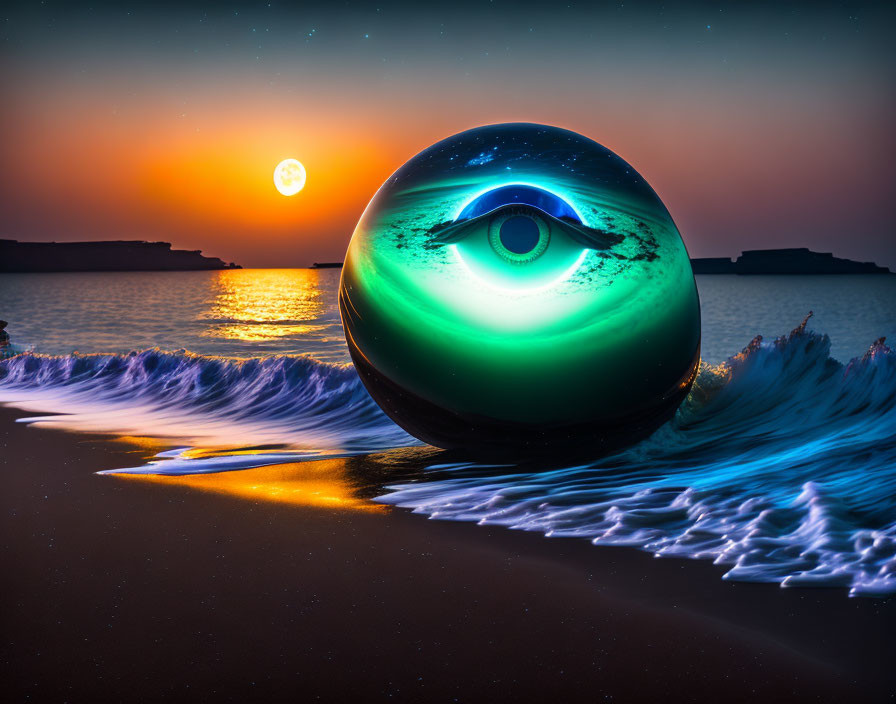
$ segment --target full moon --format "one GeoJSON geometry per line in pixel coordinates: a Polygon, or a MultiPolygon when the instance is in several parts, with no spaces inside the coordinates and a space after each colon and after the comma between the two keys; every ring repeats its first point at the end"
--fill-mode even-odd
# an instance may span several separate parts
{"type": "Polygon", "coordinates": [[[302,164],[296,159],[289,158],[282,161],[275,168],[273,177],[275,186],[280,193],[285,196],[293,196],[302,190],[306,181],[306,171],[302,164]]]}

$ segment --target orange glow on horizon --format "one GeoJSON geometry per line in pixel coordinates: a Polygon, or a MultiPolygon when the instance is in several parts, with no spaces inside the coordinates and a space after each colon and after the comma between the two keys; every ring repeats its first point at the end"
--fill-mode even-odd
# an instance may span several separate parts
{"type": "Polygon", "coordinates": [[[140,163],[137,177],[141,199],[164,212],[208,225],[225,227],[296,226],[326,225],[332,213],[356,208],[357,198],[368,198],[370,186],[365,183],[365,174],[375,181],[388,166],[376,146],[361,140],[348,146],[345,152],[324,152],[321,144],[303,149],[306,170],[314,177],[307,180],[300,199],[284,197],[271,186],[271,164],[277,164],[295,137],[282,133],[278,139],[269,137],[257,143],[226,137],[207,141],[198,138],[187,144],[169,146],[168,150],[146,154],[140,163]]]}
{"type": "MultiPolygon", "coordinates": [[[[90,85],[57,89],[51,103],[46,94],[36,94],[9,107],[3,122],[15,136],[16,149],[9,150],[7,168],[15,172],[17,187],[27,197],[18,201],[22,213],[43,213],[46,239],[138,239],[171,241],[176,248],[202,249],[204,254],[252,267],[245,257],[262,257],[263,265],[296,266],[340,257],[365,204],[395,168],[394,135],[387,140],[365,128],[365,116],[316,108],[296,117],[294,107],[277,104],[264,95],[210,96],[192,104],[186,113],[157,87],[112,106],[90,85]],[[309,176],[301,194],[285,199],[272,184],[272,170],[283,158],[298,154],[309,176]],[[55,164],[52,189],[47,188],[47,164],[55,164]]],[[[30,216],[26,222],[9,221],[11,231],[34,222],[30,216]]]]}
{"type": "Polygon", "coordinates": [[[746,246],[804,246],[807,228],[819,233],[812,246],[833,248],[846,222],[855,230],[857,219],[884,211],[889,198],[880,147],[890,125],[869,119],[867,130],[850,129],[862,115],[863,93],[836,101],[844,110],[826,110],[825,93],[788,102],[789,86],[755,95],[746,111],[740,93],[706,103],[696,86],[681,90],[659,111],[655,94],[635,83],[618,86],[620,99],[609,102],[577,91],[575,100],[564,99],[564,91],[510,91],[495,101],[494,81],[472,82],[450,73],[387,84],[318,78],[303,80],[290,89],[260,81],[254,73],[196,74],[181,82],[109,72],[59,74],[55,67],[37,80],[15,82],[14,99],[4,106],[5,171],[14,175],[4,213],[7,230],[32,240],[139,239],[167,241],[249,267],[301,266],[341,258],[363,209],[391,173],[424,148],[449,135],[482,124],[514,120],[542,122],[572,129],[599,141],[631,163],[663,198],[684,236],[692,256],[732,256],[746,246]],[[285,199],[271,184],[272,167],[290,155],[300,156],[309,178],[299,197],[285,199]],[[838,208],[820,222],[818,203],[863,203],[862,207],[838,208]],[[769,178],[769,155],[788,154],[774,161],[774,178],[769,178]]]}

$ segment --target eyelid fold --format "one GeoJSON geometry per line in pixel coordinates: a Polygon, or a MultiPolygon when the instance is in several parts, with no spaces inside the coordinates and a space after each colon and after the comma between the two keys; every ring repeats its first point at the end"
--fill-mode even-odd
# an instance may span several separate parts
{"type": "Polygon", "coordinates": [[[622,241],[624,236],[601,229],[592,228],[565,218],[558,218],[534,206],[523,204],[505,204],[476,217],[459,221],[449,221],[435,226],[428,232],[433,236],[432,243],[445,245],[459,242],[476,232],[488,227],[491,222],[498,218],[506,218],[523,215],[544,220],[552,231],[560,231],[586,248],[598,250],[608,249],[622,241]]]}

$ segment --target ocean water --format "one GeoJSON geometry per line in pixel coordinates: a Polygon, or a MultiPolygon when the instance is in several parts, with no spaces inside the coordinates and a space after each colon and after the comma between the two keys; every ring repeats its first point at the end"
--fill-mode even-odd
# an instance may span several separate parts
{"type": "MultiPolygon", "coordinates": [[[[695,389],[674,419],[647,440],[618,454],[589,460],[487,465],[450,453],[420,452],[421,471],[380,486],[376,499],[440,519],[470,521],[636,548],[664,556],[712,560],[724,568],[723,578],[798,586],[842,587],[855,597],[896,594],[896,356],[879,337],[896,335],[896,277],[754,277],[698,276],[703,318],[703,362],[695,389]]],[[[170,447],[147,465],[115,471],[161,475],[184,475],[244,470],[278,463],[370,453],[420,444],[389,421],[369,398],[347,360],[336,308],[337,271],[248,270],[188,273],[4,275],[0,278],[0,317],[9,321],[13,342],[34,351],[0,362],[0,401],[42,414],[31,420],[76,429],[165,438],[170,447]]]]}
{"type": "Polygon", "coordinates": [[[0,274],[0,318],[9,321],[12,340],[20,346],[47,355],[99,352],[125,354],[131,351],[157,348],[170,351],[185,349],[197,354],[245,359],[278,355],[302,355],[328,362],[348,362],[336,299],[340,270],[282,269],[185,272],[164,272],[20,274],[0,274]]]}
{"type": "MultiPolygon", "coordinates": [[[[266,269],[195,272],[0,274],[0,318],[9,321],[12,339],[21,347],[46,355],[65,355],[74,352],[123,354],[155,347],[165,351],[188,350],[196,354],[243,359],[277,355],[308,356],[323,362],[349,363],[336,301],[340,271],[331,269],[266,269]]],[[[774,338],[795,326],[810,311],[814,311],[813,328],[830,336],[832,357],[844,362],[865,352],[872,341],[882,336],[896,340],[896,276],[856,276],[766,277],[698,276],[703,327],[702,358],[713,365],[725,360],[758,335],[774,338]]]]}

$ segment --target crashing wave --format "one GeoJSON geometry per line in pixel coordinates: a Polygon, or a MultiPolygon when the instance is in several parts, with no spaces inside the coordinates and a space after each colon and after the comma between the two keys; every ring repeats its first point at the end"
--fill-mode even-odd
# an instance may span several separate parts
{"type": "Polygon", "coordinates": [[[67,414],[62,417],[27,419],[84,431],[155,436],[193,445],[232,446],[273,445],[320,450],[371,451],[415,443],[375,406],[351,366],[326,364],[304,357],[275,357],[263,359],[237,360],[203,357],[185,352],[167,353],[155,349],[127,355],[90,354],[57,357],[27,354],[0,362],[0,401],[28,410],[67,414]]]}
{"type": "Polygon", "coordinates": [[[806,321],[789,335],[769,343],[757,338],[741,353],[718,367],[703,366],[694,391],[673,420],[641,444],[599,461],[563,467],[522,467],[483,472],[467,462],[442,467],[425,481],[393,485],[381,500],[441,519],[473,521],[552,535],[589,538],[595,544],[628,545],[662,556],[708,559],[727,567],[725,579],[779,583],[783,586],[846,586],[852,595],[886,595],[896,593],[896,355],[879,339],[866,354],[845,366],[829,357],[829,338],[806,331],[806,321]]]}

